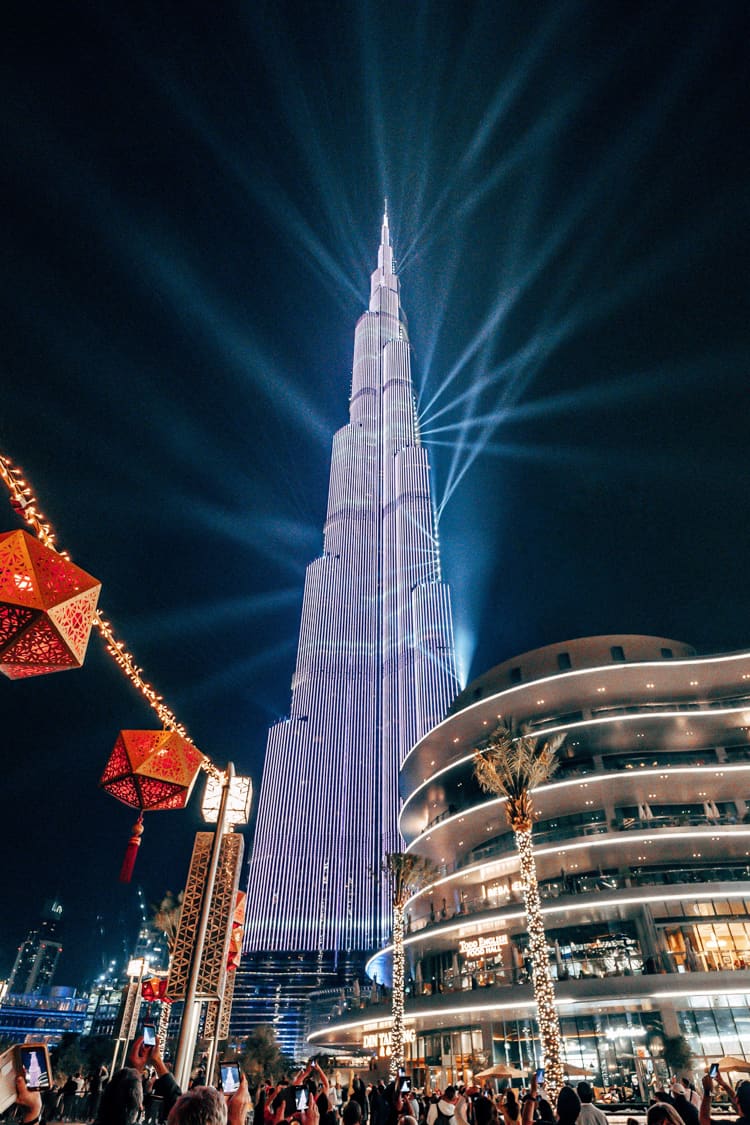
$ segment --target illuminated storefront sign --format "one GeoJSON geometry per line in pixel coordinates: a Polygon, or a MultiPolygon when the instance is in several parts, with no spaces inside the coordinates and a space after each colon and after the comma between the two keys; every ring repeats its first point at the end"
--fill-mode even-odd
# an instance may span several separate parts
{"type": "MultiPolygon", "coordinates": [[[[375,1052],[381,1057],[389,1057],[391,1053],[391,1031],[376,1032],[364,1034],[362,1044],[363,1048],[375,1052]]],[[[416,1030],[413,1028],[404,1028],[404,1043],[414,1043],[416,1040],[416,1030]]]]}
{"type": "Polygon", "coordinates": [[[504,933],[469,940],[459,940],[458,952],[465,958],[471,960],[477,960],[489,956],[495,956],[501,953],[503,947],[508,944],[508,935],[504,933]]]}

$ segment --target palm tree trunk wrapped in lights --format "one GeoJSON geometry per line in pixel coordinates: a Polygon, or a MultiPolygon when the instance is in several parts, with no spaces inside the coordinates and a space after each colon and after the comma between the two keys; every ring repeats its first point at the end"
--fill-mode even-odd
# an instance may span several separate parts
{"type": "Polygon", "coordinates": [[[393,964],[392,977],[392,1015],[390,1073],[393,1078],[397,1076],[399,1068],[404,1067],[404,1013],[405,953],[404,949],[405,913],[406,904],[410,897],[437,874],[437,870],[430,859],[417,855],[398,852],[386,854],[383,864],[383,871],[390,877],[392,888],[393,926],[392,933],[393,964]]]}
{"type": "Polygon", "coordinates": [[[541,907],[532,842],[533,812],[531,791],[551,777],[556,768],[556,753],[565,737],[563,733],[540,746],[537,739],[522,733],[514,733],[509,726],[501,723],[485,742],[477,749],[475,757],[475,775],[482,789],[506,798],[505,814],[514,834],[520,862],[520,872],[525,904],[538,1024],[544,1056],[545,1085],[554,1100],[563,1082],[562,1043],[541,907]]]}

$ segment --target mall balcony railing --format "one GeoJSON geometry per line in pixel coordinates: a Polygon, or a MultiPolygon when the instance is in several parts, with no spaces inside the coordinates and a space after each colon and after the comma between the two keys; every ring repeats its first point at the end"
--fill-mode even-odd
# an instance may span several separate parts
{"type": "MultiPolygon", "coordinates": [[[[675,976],[689,974],[747,972],[748,968],[740,957],[733,966],[723,965],[719,968],[710,965],[678,963],[673,954],[665,951],[644,961],[639,952],[622,950],[619,964],[612,965],[612,957],[580,956],[572,963],[566,959],[560,961],[550,952],[552,975],[560,984],[570,982],[591,982],[658,975],[675,976]]],[[[507,972],[493,970],[475,974],[445,972],[439,977],[423,980],[413,976],[406,979],[406,996],[414,999],[437,994],[446,995],[508,988],[531,984],[531,973],[525,968],[519,967],[507,972]]],[[[383,984],[372,990],[368,982],[356,994],[350,987],[331,1004],[327,1011],[323,1005],[316,1007],[316,1025],[360,1017],[367,1019],[387,1018],[391,1012],[391,993],[383,984]]]]}
{"type": "Polygon", "coordinates": [[[612,821],[612,827],[623,831],[636,830],[648,830],[652,828],[669,827],[715,826],[734,825],[740,823],[740,818],[734,813],[726,813],[715,817],[710,817],[703,815],[687,814],[655,815],[649,818],[620,818],[612,821]]]}
{"type": "MultiPolygon", "coordinates": [[[[484,799],[478,796],[473,800],[467,800],[461,803],[452,802],[447,807],[443,808],[430,819],[422,830],[423,833],[429,831],[451,817],[461,814],[465,815],[474,811],[479,807],[477,802],[484,799]]],[[[728,814],[728,819],[722,817],[716,818],[715,823],[736,823],[739,819],[736,813],[728,814]]],[[[565,772],[565,778],[580,776],[590,776],[590,771],[581,771],[571,770],[565,772]]],[[[633,825],[637,826],[641,823],[645,826],[661,818],[656,817],[651,821],[643,821],[633,820],[629,822],[628,827],[633,825]]],[[[669,763],[660,762],[654,768],[668,767],[669,763]]],[[[695,765],[703,764],[696,761],[690,762],[695,765]]],[[[720,763],[710,763],[719,765],[720,763]]]]}
{"type": "MultiPolygon", "coordinates": [[[[715,817],[675,814],[642,819],[615,816],[609,823],[603,819],[580,825],[566,825],[545,830],[534,830],[533,841],[535,846],[614,832],[638,830],[649,831],[672,827],[715,827],[736,825],[742,821],[734,812],[715,817]]],[[[453,864],[448,863],[438,865],[439,874],[444,877],[490,858],[500,858],[513,852],[515,848],[512,831],[509,829],[485,844],[476,847],[453,864]],[[507,840],[507,847],[500,843],[507,840]]],[[[459,811],[450,807],[435,818],[431,824],[436,824],[459,811]]]]}
{"type": "MultiPolygon", "coordinates": [[[[559,880],[539,884],[540,897],[546,901],[572,896],[591,896],[629,887],[669,885],[674,886],[695,883],[730,882],[750,880],[750,864],[742,868],[697,869],[661,871],[657,870],[642,874],[631,873],[626,876],[611,874],[606,876],[567,874],[559,880]]],[[[523,905],[523,896],[520,888],[505,895],[478,895],[474,897],[463,896],[460,908],[452,904],[432,903],[431,908],[417,914],[407,911],[406,934],[412,935],[439,923],[497,911],[509,905],[523,905]]]]}

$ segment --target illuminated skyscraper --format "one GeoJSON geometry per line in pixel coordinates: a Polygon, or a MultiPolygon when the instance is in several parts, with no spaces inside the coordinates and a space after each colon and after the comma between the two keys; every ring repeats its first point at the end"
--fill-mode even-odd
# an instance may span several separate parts
{"type": "Polygon", "coordinates": [[[49,899],[45,904],[40,924],[29,932],[25,940],[19,948],[8,982],[7,993],[27,994],[36,993],[50,986],[56,969],[62,946],[59,940],[63,908],[59,902],[49,899]]]}
{"type": "Polygon", "coordinates": [[[412,383],[407,322],[402,310],[386,211],[368,308],[356,325],[349,423],[334,435],[323,553],[307,569],[290,716],[269,731],[250,868],[245,957],[232,1021],[238,1033],[259,1022],[274,1023],[284,1047],[299,1052],[302,1044],[304,995],[312,988],[337,983],[388,936],[390,928],[390,894],[378,875],[383,853],[400,848],[398,770],[411,745],[443,717],[457,691],[450,595],[441,575],[427,450],[421,444],[412,383]]]}

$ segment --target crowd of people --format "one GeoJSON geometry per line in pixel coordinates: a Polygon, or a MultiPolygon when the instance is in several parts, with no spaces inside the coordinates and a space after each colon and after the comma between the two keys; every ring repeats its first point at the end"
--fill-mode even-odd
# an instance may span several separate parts
{"type": "MultiPolygon", "coordinates": [[[[184,1094],[161,1057],[158,1044],[147,1047],[139,1037],[132,1046],[127,1065],[109,1077],[104,1067],[86,1080],[79,1072],[44,1095],[28,1088],[23,1077],[17,1078],[17,1106],[20,1125],[45,1125],[46,1121],[91,1122],[95,1125],[236,1125],[246,1125],[252,1108],[254,1125],[608,1125],[607,1115],[594,1104],[592,1085],[585,1081],[561,1087],[554,1107],[534,1074],[527,1089],[519,1092],[509,1088],[499,1094],[474,1086],[449,1086],[443,1091],[414,1091],[406,1076],[390,1082],[354,1079],[350,1086],[337,1086],[313,1060],[290,1081],[258,1086],[253,1107],[246,1074],[240,1074],[239,1088],[230,1096],[205,1083],[205,1074],[199,1070],[184,1094]]],[[[699,1092],[687,1079],[673,1080],[668,1090],[655,1090],[647,1114],[647,1125],[719,1125],[711,1115],[716,1090],[722,1091],[737,1114],[736,1125],[750,1125],[750,1082],[741,1083],[736,1090],[719,1072],[714,1078],[706,1074],[699,1092]]],[[[628,1125],[638,1125],[634,1118],[628,1118],[628,1125]]]]}
{"type": "MultiPolygon", "coordinates": [[[[336,1087],[314,1062],[291,1081],[275,1086],[267,1084],[258,1090],[254,1125],[424,1125],[609,1125],[606,1113],[594,1104],[594,1092],[589,1082],[579,1082],[576,1088],[563,1085],[553,1107],[534,1075],[527,1090],[517,1091],[509,1088],[499,1094],[474,1086],[449,1086],[443,1091],[428,1092],[412,1090],[407,1081],[365,1083],[357,1077],[350,1087],[336,1087]],[[309,1092],[309,1103],[303,1111],[297,1108],[294,1091],[305,1087],[309,1092]]],[[[647,1125],[716,1125],[712,1116],[713,1099],[717,1087],[725,1093],[738,1116],[736,1125],[750,1125],[750,1082],[743,1083],[735,1090],[719,1073],[715,1080],[706,1075],[701,1093],[686,1079],[672,1081],[669,1090],[656,1090],[647,1113],[647,1125]]],[[[628,1125],[638,1125],[634,1118],[628,1118],[628,1125]]]]}
{"type": "Polygon", "coordinates": [[[102,1066],[85,1074],[79,1069],[62,1083],[55,1081],[50,1089],[45,1092],[43,1098],[44,1120],[66,1122],[94,1122],[97,1116],[102,1091],[108,1080],[108,1067],[102,1066]]]}

